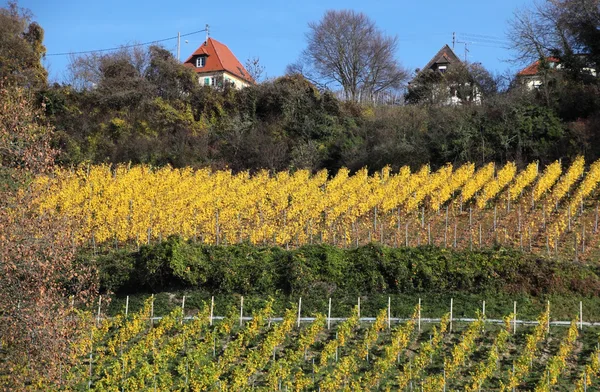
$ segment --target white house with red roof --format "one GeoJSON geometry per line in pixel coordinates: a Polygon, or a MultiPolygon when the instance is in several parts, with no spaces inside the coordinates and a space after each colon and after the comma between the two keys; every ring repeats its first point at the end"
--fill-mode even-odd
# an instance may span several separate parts
{"type": "MultiPolygon", "coordinates": [[[[518,80],[530,90],[539,88],[544,82],[545,76],[541,69],[541,63],[539,59],[519,72],[517,75],[518,80]]],[[[552,57],[547,57],[545,61],[549,70],[562,68],[558,58],[552,57]]]]}
{"type": "MultiPolygon", "coordinates": [[[[553,72],[559,71],[565,69],[559,58],[553,57],[547,57],[545,60],[545,64],[542,64],[540,60],[536,61],[517,73],[517,78],[519,82],[530,90],[537,89],[541,87],[547,80],[553,72]]],[[[591,67],[583,67],[582,71],[594,77],[597,75],[595,68],[591,67]]]]}
{"type": "Polygon", "coordinates": [[[222,87],[227,84],[239,89],[256,83],[252,77],[227,46],[217,41],[212,38],[208,38],[183,64],[194,71],[198,75],[199,83],[205,86],[213,86],[222,87]]]}

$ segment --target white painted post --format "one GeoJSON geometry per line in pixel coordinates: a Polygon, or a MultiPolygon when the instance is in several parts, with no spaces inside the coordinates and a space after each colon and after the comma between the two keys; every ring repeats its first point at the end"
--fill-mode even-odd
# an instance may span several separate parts
{"type": "Polygon", "coordinates": [[[419,298],[418,303],[418,332],[421,332],[421,298],[419,298]]]}
{"type": "Polygon", "coordinates": [[[361,313],[360,304],[360,295],[358,298],[358,318],[360,322],[361,313]]]}
{"type": "Polygon", "coordinates": [[[213,320],[214,302],[214,296],[211,296],[211,306],[210,310],[209,323],[211,327],[213,324],[213,320]]]}
{"type": "Polygon", "coordinates": [[[129,296],[126,297],[125,313],[125,317],[126,319],[128,315],[129,301],[129,296]]]}
{"type": "Polygon", "coordinates": [[[548,316],[547,320],[547,333],[551,332],[550,331],[550,302],[548,299],[547,304],[547,312],[548,316]]]}
{"type": "Polygon", "coordinates": [[[98,306],[97,317],[96,321],[96,325],[98,325],[100,321],[101,306],[102,300],[102,295],[99,296],[98,306]]]}
{"type": "MultiPolygon", "coordinates": [[[[485,322],[485,310],[486,310],[485,305],[486,305],[485,300],[483,300],[482,307],[482,316],[485,322]]],[[[485,331],[485,323],[483,325],[483,331],[485,331]]]]}
{"type": "Polygon", "coordinates": [[[328,330],[330,329],[331,317],[331,296],[329,299],[328,313],[327,322],[327,326],[328,330]]]}
{"type": "Polygon", "coordinates": [[[185,300],[186,296],[184,295],[183,294],[182,303],[182,324],[185,318],[185,300]]]}
{"type": "Polygon", "coordinates": [[[152,294],[151,299],[151,312],[150,321],[151,325],[153,325],[154,311],[154,294],[152,294]]]}
{"type": "Polygon", "coordinates": [[[388,297],[388,329],[391,329],[391,297],[388,297]]]}
{"type": "Polygon", "coordinates": [[[241,297],[240,312],[240,317],[239,322],[240,328],[243,324],[243,301],[244,297],[242,295],[241,297]]]}
{"type": "Polygon", "coordinates": [[[297,325],[298,328],[300,328],[301,309],[301,296],[299,299],[298,308],[297,325]]]}
{"type": "Polygon", "coordinates": [[[516,332],[516,328],[517,312],[517,303],[518,302],[514,301],[513,306],[513,334],[517,333],[516,332]]]}
{"type": "Polygon", "coordinates": [[[451,298],[450,305],[450,324],[449,328],[450,332],[452,332],[452,328],[453,314],[453,298],[451,298]]]}
{"type": "Polygon", "coordinates": [[[582,305],[582,301],[580,301],[579,304],[580,328],[578,329],[582,330],[583,328],[583,320],[582,305]]]}

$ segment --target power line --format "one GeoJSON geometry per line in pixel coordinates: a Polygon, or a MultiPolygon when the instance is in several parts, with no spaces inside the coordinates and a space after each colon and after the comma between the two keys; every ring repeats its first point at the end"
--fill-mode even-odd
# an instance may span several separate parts
{"type": "MultiPolygon", "coordinates": [[[[47,54],[44,56],[56,56],[73,55],[95,53],[112,51],[131,48],[136,47],[149,45],[167,41],[177,39],[178,36],[171,37],[142,43],[103,49],[83,51],[73,52],[68,52],[47,54]]],[[[180,37],[184,37],[208,31],[205,29],[200,30],[180,35],[180,37]]]]}
{"type": "Polygon", "coordinates": [[[475,37],[492,40],[499,41],[505,41],[507,40],[503,38],[498,36],[488,35],[483,34],[471,33],[460,32],[457,34],[464,36],[468,36],[475,37]]]}

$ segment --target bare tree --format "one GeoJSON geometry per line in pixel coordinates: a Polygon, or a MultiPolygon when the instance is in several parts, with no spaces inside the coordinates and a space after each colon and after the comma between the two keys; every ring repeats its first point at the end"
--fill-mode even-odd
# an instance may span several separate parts
{"type": "Polygon", "coordinates": [[[247,59],[244,65],[246,69],[255,82],[259,83],[262,82],[266,75],[265,72],[265,67],[261,63],[259,57],[255,56],[247,59]]]}
{"type": "Polygon", "coordinates": [[[347,99],[357,101],[361,95],[372,96],[377,93],[388,90],[398,89],[406,78],[407,74],[394,57],[397,46],[397,37],[386,36],[376,27],[375,23],[364,14],[350,10],[328,10],[319,22],[308,23],[310,31],[306,34],[308,46],[302,53],[301,59],[295,64],[288,67],[288,72],[300,72],[310,80],[321,86],[329,87],[333,84],[341,86],[347,99]]]}
{"type": "Polygon", "coordinates": [[[600,51],[600,0],[542,0],[534,3],[532,7],[516,11],[509,23],[510,27],[508,35],[518,62],[529,62],[552,56],[567,57],[579,54],[594,55],[600,51]]]}

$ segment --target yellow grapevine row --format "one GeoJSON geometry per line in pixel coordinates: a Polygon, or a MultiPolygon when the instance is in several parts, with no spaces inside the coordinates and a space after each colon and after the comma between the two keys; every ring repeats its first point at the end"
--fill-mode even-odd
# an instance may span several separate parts
{"type": "MultiPolygon", "coordinates": [[[[394,173],[387,167],[371,176],[365,168],[351,175],[347,169],[342,169],[330,179],[324,170],[313,175],[307,171],[269,173],[263,170],[255,174],[220,171],[164,168],[156,169],[145,166],[99,166],[83,167],[73,170],[58,170],[51,175],[37,178],[32,187],[38,194],[37,204],[41,213],[59,215],[79,222],[76,242],[90,241],[96,243],[133,241],[141,243],[175,234],[207,243],[235,243],[245,241],[255,244],[305,244],[317,239],[328,242],[339,240],[348,242],[359,232],[376,231],[381,228],[383,218],[388,228],[400,228],[400,223],[416,218],[422,208],[435,212],[452,200],[463,204],[475,199],[475,205],[483,210],[492,199],[503,200],[517,200],[525,188],[533,184],[531,199],[535,201],[551,190],[547,203],[557,204],[576,183],[583,173],[583,158],[578,158],[557,184],[553,186],[561,172],[560,162],[551,163],[537,181],[537,164],[531,164],[518,175],[515,164],[509,162],[494,175],[495,167],[492,162],[476,171],[473,164],[467,164],[455,169],[449,164],[432,173],[428,165],[413,173],[406,166],[394,173]]],[[[580,203],[594,191],[600,178],[600,163],[594,163],[569,204],[580,203]]]]}

